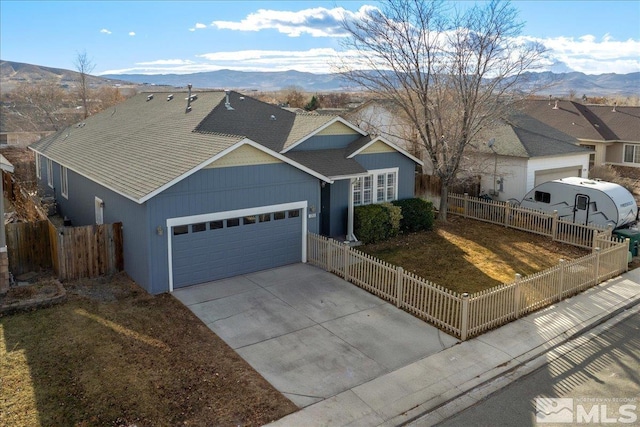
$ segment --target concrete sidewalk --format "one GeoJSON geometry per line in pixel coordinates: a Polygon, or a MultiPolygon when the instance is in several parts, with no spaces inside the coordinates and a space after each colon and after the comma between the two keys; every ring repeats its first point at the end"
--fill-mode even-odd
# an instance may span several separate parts
{"type": "Polygon", "coordinates": [[[448,403],[461,398],[475,389],[537,358],[553,348],[605,321],[640,302],[640,269],[635,269],[570,298],[473,339],[466,341],[393,371],[287,416],[268,426],[395,426],[404,424],[444,406],[448,403]]]}

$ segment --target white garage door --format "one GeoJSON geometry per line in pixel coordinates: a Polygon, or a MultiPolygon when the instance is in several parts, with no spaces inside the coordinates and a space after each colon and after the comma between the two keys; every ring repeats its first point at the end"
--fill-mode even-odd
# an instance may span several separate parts
{"type": "Polygon", "coordinates": [[[580,177],[582,168],[581,166],[573,166],[573,167],[550,169],[546,170],[540,170],[535,172],[535,186],[543,183],[548,181],[570,177],[580,177]]]}
{"type": "Polygon", "coordinates": [[[306,238],[305,228],[306,202],[271,206],[183,218],[175,218],[168,221],[170,232],[170,273],[172,289],[290,264],[307,260],[304,245],[306,238]]]}

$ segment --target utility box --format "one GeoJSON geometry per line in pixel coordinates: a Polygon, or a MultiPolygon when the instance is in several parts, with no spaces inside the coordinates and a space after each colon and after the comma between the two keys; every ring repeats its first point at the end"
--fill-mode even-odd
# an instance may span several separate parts
{"type": "Polygon", "coordinates": [[[632,256],[637,256],[638,254],[640,243],[640,230],[626,229],[613,230],[613,235],[624,239],[629,238],[629,250],[632,256]]]}

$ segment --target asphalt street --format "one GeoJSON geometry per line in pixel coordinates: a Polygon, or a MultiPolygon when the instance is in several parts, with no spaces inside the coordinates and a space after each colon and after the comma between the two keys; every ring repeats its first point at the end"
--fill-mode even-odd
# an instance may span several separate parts
{"type": "MultiPolygon", "coordinates": [[[[442,423],[438,426],[526,426],[613,425],[640,425],[640,312],[632,315],[594,338],[527,375],[442,423]],[[563,398],[563,400],[548,400],[548,398],[563,398]]],[[[411,425],[421,425],[417,422],[411,425]]]]}

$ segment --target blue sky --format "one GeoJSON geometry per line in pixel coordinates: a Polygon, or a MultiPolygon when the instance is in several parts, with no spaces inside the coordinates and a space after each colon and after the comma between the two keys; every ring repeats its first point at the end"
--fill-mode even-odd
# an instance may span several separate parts
{"type": "MultiPolygon", "coordinates": [[[[318,73],[331,71],[330,64],[341,49],[339,21],[344,14],[357,18],[368,7],[376,7],[377,1],[185,1],[181,2],[167,1],[28,1],[0,0],[0,59],[74,70],[73,64],[78,52],[85,51],[95,65],[93,74],[118,73],[181,73],[230,69],[251,71],[284,70],[293,69],[318,73]]],[[[555,67],[556,72],[574,70],[590,74],[639,72],[640,68],[640,1],[517,1],[512,1],[525,25],[522,35],[539,41],[549,48],[554,59],[563,65],[555,67]]],[[[459,2],[463,7],[471,2],[459,2]]]]}

